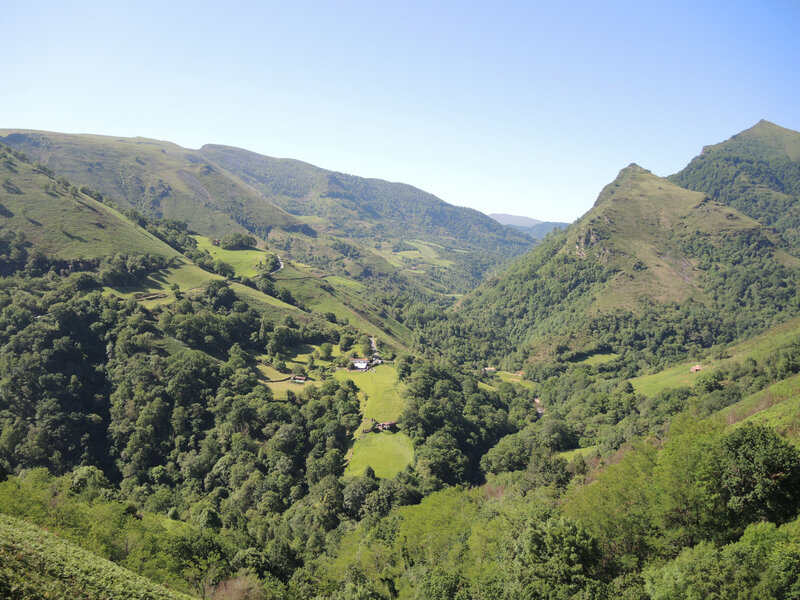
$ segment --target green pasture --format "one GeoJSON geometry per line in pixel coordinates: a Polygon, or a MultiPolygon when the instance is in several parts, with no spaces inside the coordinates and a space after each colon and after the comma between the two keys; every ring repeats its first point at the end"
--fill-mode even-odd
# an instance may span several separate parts
{"type": "Polygon", "coordinates": [[[569,462],[573,461],[578,455],[582,455],[585,458],[591,455],[600,448],[596,445],[583,448],[578,448],[562,452],[559,453],[559,456],[563,458],[569,462]]]}
{"type": "MultiPolygon", "coordinates": [[[[371,425],[371,418],[379,422],[396,421],[402,412],[404,405],[401,386],[397,378],[396,369],[390,365],[382,364],[369,371],[361,372],[337,371],[334,377],[338,380],[352,379],[360,390],[361,408],[365,419],[356,435],[371,425]]],[[[378,477],[392,477],[413,461],[414,452],[411,440],[401,432],[385,432],[369,433],[357,439],[349,454],[349,462],[345,475],[352,476],[360,475],[368,465],[372,467],[378,477]]]]}
{"type": "Polygon", "coordinates": [[[404,402],[400,390],[401,385],[398,381],[396,369],[392,365],[383,364],[375,367],[374,371],[358,372],[351,372],[344,370],[336,371],[335,376],[337,380],[351,379],[363,393],[362,402],[362,408],[365,419],[373,418],[380,422],[397,420],[403,410],[404,402]]]}
{"type": "MultiPolygon", "coordinates": [[[[138,298],[145,306],[150,307],[169,303],[175,300],[175,294],[171,287],[174,283],[182,293],[190,293],[200,290],[208,281],[223,279],[222,277],[204,270],[195,264],[182,258],[179,265],[151,274],[137,286],[112,288],[108,287],[104,288],[107,293],[112,293],[123,298],[138,298]]],[[[239,295],[253,300],[261,304],[283,309],[295,311],[299,309],[254,289],[236,282],[230,282],[231,288],[239,295]]]]}
{"type": "Polygon", "coordinates": [[[210,253],[212,257],[228,264],[233,268],[237,276],[242,277],[255,277],[258,273],[257,267],[269,254],[263,250],[253,248],[241,250],[229,250],[213,245],[211,239],[200,235],[196,235],[192,237],[197,241],[198,250],[206,250],[210,253]]]}
{"type": "Polygon", "coordinates": [[[595,353],[591,355],[575,362],[579,364],[585,364],[591,366],[608,363],[619,358],[619,354],[615,353],[595,353]]]}
{"type": "Polygon", "coordinates": [[[525,388],[532,389],[534,384],[531,381],[524,379],[524,376],[521,376],[516,373],[509,372],[505,371],[497,371],[496,374],[502,381],[520,385],[525,388]]]}
{"type": "Polygon", "coordinates": [[[367,466],[371,466],[378,478],[391,478],[413,462],[414,456],[413,444],[410,438],[401,432],[393,432],[385,431],[377,433],[370,433],[356,442],[352,450],[352,454],[344,474],[346,476],[357,476],[362,475],[367,466]]]}

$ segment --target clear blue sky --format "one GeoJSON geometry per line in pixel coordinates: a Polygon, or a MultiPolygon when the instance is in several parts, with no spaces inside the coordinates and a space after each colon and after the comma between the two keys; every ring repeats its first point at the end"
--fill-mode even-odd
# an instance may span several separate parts
{"type": "Polygon", "coordinates": [[[653,2],[380,2],[106,2],[12,2],[3,6],[3,65],[0,90],[0,126],[166,139],[194,149],[206,143],[230,144],[273,156],[297,158],[330,169],[414,184],[453,204],[550,220],[573,220],[589,208],[602,187],[633,161],[663,176],[679,170],[707,144],[719,142],[764,118],[800,131],[800,1],[653,2]]]}

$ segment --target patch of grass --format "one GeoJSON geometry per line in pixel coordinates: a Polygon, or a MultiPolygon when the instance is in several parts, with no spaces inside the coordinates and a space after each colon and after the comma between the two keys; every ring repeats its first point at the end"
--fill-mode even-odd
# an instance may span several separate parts
{"type": "Polygon", "coordinates": [[[288,391],[298,394],[307,387],[315,387],[321,385],[322,381],[308,381],[304,383],[295,383],[290,380],[278,382],[268,384],[272,392],[275,399],[286,399],[288,391]]]}
{"type": "Polygon", "coordinates": [[[335,287],[339,286],[357,290],[362,290],[366,289],[364,285],[357,281],[338,276],[332,275],[325,277],[325,281],[329,283],[335,287]]]}
{"type": "Polygon", "coordinates": [[[378,422],[393,421],[398,419],[404,407],[404,401],[401,394],[401,385],[398,380],[396,370],[392,365],[383,364],[375,367],[374,371],[360,372],[336,371],[335,376],[337,380],[352,379],[365,396],[362,400],[362,410],[365,418],[373,418],[378,422]]]}
{"type": "Polygon", "coordinates": [[[758,392],[719,412],[716,417],[722,419],[729,425],[738,425],[745,422],[751,422],[765,425],[774,429],[784,436],[796,443],[800,443],[800,374],[776,383],[758,392]]]}
{"type": "Polygon", "coordinates": [[[533,388],[533,382],[524,379],[524,376],[521,376],[516,373],[514,373],[503,371],[497,371],[496,374],[502,381],[520,385],[526,388],[531,389],[533,388]]]}
{"type": "Polygon", "coordinates": [[[578,455],[582,455],[585,458],[589,456],[599,449],[599,446],[596,445],[583,448],[578,448],[562,452],[559,453],[559,456],[563,458],[569,462],[573,461],[578,455]]]}
{"type": "Polygon", "coordinates": [[[414,458],[414,450],[412,440],[402,432],[385,432],[371,433],[356,441],[352,451],[352,455],[344,474],[349,477],[362,475],[367,466],[371,466],[377,477],[384,478],[394,477],[408,465],[412,463],[414,458]]]}
{"type": "Polygon", "coordinates": [[[585,364],[591,366],[608,363],[619,358],[619,354],[615,353],[596,353],[575,362],[581,364],[585,364]]]}

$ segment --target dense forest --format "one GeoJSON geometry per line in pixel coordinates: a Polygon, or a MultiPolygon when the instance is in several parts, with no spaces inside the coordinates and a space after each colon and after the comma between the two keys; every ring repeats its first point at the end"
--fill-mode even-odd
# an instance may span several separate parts
{"type": "MultiPolygon", "coordinates": [[[[394,234],[395,222],[374,233],[399,187],[323,171],[302,163],[270,160],[223,147],[205,147],[200,153],[281,196],[287,211],[333,220],[336,203],[372,213],[375,224],[354,223],[350,236],[296,234],[291,214],[272,226],[219,229],[130,206],[130,196],[92,190],[9,147],[0,151],[0,413],[0,595],[11,598],[86,597],[367,600],[424,599],[800,598],[800,248],[780,205],[742,200],[762,191],[767,166],[731,177],[705,153],[670,182],[632,164],[604,189],[588,214],[506,266],[497,253],[526,243],[496,224],[456,263],[453,249],[394,234]],[[45,220],[53,219],[64,244],[49,246],[45,220]],[[411,261],[428,261],[425,278],[411,275],[411,261]],[[301,204],[313,189],[312,211],[301,204]]],[[[454,240],[483,230],[483,220],[450,222],[461,214],[406,185],[400,194],[420,235],[451,228],[454,240]]],[[[775,127],[761,125],[741,135],[758,147],[786,201],[798,188],[797,158],[775,142],[775,127]]],[[[66,149],[53,146],[53,165],[81,165],[66,149]]],[[[721,145],[723,155],[740,164],[739,145],[721,145]]]]}

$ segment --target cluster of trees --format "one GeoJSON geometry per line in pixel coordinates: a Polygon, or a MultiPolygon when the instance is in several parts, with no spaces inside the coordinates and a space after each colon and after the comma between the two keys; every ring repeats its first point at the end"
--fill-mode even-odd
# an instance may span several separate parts
{"type": "Polygon", "coordinates": [[[223,249],[238,250],[252,248],[256,247],[256,239],[252,236],[238,232],[236,232],[223,236],[220,240],[220,245],[223,249]]]}

